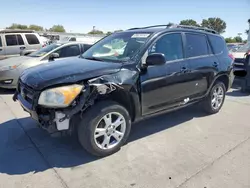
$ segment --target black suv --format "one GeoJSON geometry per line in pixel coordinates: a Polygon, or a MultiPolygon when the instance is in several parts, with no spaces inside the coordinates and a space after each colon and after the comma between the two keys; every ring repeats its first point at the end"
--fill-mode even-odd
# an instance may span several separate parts
{"type": "Polygon", "coordinates": [[[39,122],[39,126],[52,133],[65,133],[70,134],[77,133],[79,141],[84,148],[93,155],[102,156],[109,155],[119,150],[129,137],[131,123],[148,116],[162,112],[174,110],[199,102],[203,104],[205,110],[210,114],[217,113],[223,105],[226,91],[231,87],[233,79],[233,59],[229,56],[226,44],[223,38],[214,31],[210,29],[177,25],[158,25],[141,28],[135,28],[115,33],[104,38],[95,44],[79,57],[52,62],[25,70],[20,77],[16,93],[13,97],[14,101],[18,100],[25,111],[29,113],[31,117],[39,122]]]}

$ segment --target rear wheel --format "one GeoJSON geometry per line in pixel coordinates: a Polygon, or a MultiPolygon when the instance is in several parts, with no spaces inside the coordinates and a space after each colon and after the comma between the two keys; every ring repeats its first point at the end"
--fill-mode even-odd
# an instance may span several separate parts
{"type": "Polygon", "coordinates": [[[226,89],[225,84],[219,81],[215,83],[206,99],[205,100],[203,104],[204,106],[205,111],[210,114],[214,114],[219,112],[222,107],[224,103],[226,91],[226,89]]]}
{"type": "Polygon", "coordinates": [[[118,151],[123,144],[125,143],[128,138],[130,132],[131,126],[131,122],[130,117],[126,109],[122,106],[112,101],[105,101],[98,103],[94,106],[92,106],[90,110],[85,113],[81,122],[78,128],[78,135],[79,141],[85,150],[86,149],[89,153],[98,156],[106,156],[114,153],[118,151]]]}

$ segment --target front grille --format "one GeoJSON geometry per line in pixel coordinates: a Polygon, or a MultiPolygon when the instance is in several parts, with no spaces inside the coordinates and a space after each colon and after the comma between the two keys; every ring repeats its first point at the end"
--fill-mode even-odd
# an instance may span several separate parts
{"type": "Polygon", "coordinates": [[[18,83],[18,91],[25,100],[31,104],[32,104],[35,96],[35,91],[31,88],[20,81],[18,83]]]}
{"type": "Polygon", "coordinates": [[[245,61],[245,59],[243,58],[235,58],[235,60],[234,61],[238,63],[244,63],[245,61]]]}

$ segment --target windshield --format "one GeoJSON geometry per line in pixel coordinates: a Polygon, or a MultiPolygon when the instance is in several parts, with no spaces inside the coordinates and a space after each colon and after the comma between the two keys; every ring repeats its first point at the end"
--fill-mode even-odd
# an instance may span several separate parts
{"type": "Polygon", "coordinates": [[[33,57],[40,57],[47,54],[48,53],[58,47],[62,45],[63,44],[57,44],[59,43],[53,44],[55,43],[51,44],[47,46],[40,49],[39,50],[29,54],[28,56],[33,57]]]}
{"type": "Polygon", "coordinates": [[[116,33],[109,36],[100,41],[93,46],[82,55],[81,58],[91,59],[95,60],[99,60],[117,62],[121,62],[130,60],[138,51],[141,47],[146,41],[152,33],[139,33],[127,32],[123,32],[121,33],[116,33]]]}
{"type": "Polygon", "coordinates": [[[237,51],[238,52],[248,52],[246,51],[250,50],[250,43],[248,43],[240,47],[237,51]]]}

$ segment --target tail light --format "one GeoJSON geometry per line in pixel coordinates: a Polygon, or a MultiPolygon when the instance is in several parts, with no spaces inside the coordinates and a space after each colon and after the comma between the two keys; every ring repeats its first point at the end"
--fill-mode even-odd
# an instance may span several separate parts
{"type": "Polygon", "coordinates": [[[229,54],[229,57],[234,61],[235,58],[234,57],[232,54],[229,54]]]}

